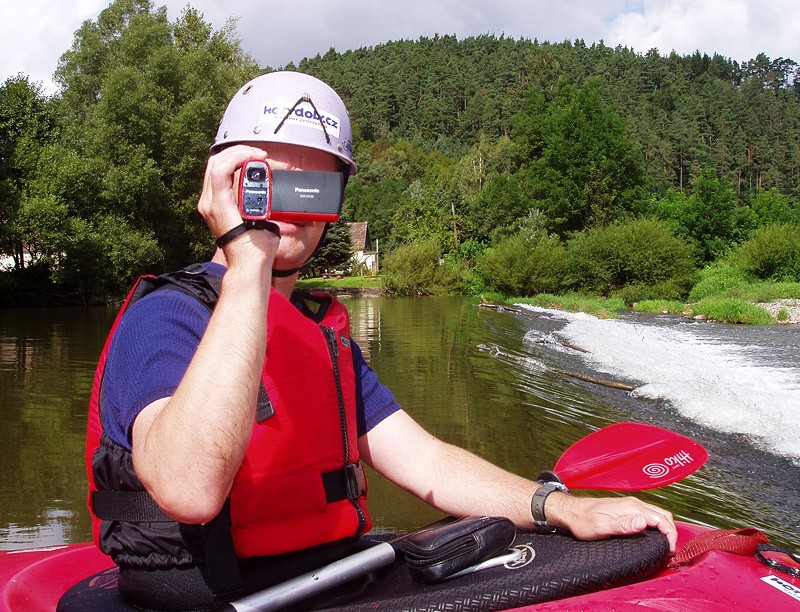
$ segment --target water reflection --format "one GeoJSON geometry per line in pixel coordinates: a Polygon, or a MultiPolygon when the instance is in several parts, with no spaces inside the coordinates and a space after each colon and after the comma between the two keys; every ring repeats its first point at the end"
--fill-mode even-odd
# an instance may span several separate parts
{"type": "Polygon", "coordinates": [[[47,544],[88,538],[89,521],[86,513],[82,450],[85,433],[86,410],[94,366],[102,339],[109,324],[108,313],[102,309],[32,309],[0,311],[0,444],[3,468],[0,472],[0,485],[3,491],[0,547],[11,548],[22,545],[47,544]]]}

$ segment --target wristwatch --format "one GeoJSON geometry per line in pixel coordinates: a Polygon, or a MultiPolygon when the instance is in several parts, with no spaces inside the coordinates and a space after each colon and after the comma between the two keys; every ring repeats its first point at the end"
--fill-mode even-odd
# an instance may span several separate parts
{"type": "Polygon", "coordinates": [[[548,524],[545,512],[545,503],[548,496],[555,491],[569,492],[568,488],[560,482],[549,481],[543,483],[534,493],[531,502],[531,512],[534,523],[534,530],[539,533],[553,533],[557,529],[548,524]]]}

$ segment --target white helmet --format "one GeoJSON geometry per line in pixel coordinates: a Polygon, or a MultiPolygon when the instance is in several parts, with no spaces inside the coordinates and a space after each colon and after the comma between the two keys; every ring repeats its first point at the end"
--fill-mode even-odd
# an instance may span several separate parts
{"type": "Polygon", "coordinates": [[[232,98],[221,120],[211,152],[215,153],[224,145],[250,141],[284,143],[308,147],[331,153],[349,165],[349,174],[355,174],[357,167],[352,158],[352,130],[349,115],[343,102],[337,93],[323,81],[309,75],[290,71],[280,71],[261,75],[245,84],[232,98]]]}

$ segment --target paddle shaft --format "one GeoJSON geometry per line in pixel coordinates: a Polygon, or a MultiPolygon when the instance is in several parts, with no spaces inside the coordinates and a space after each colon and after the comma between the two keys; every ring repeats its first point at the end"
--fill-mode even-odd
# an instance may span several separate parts
{"type": "Polygon", "coordinates": [[[397,559],[399,543],[391,542],[384,542],[315,570],[242,598],[229,604],[225,609],[240,612],[267,612],[281,609],[298,602],[303,601],[317,594],[334,588],[377,569],[388,566],[397,559]]]}

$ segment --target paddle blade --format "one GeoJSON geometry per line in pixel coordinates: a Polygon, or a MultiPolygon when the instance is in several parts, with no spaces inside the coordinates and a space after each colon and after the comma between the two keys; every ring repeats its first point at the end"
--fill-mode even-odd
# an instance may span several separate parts
{"type": "Polygon", "coordinates": [[[573,444],[559,459],[554,470],[568,487],[580,489],[635,491],[661,487],[677,481],[693,473],[703,465],[708,457],[707,451],[698,443],[682,435],[651,425],[626,422],[612,425],[596,431],[573,444]]]}

